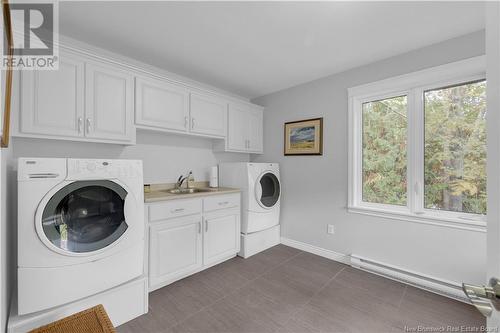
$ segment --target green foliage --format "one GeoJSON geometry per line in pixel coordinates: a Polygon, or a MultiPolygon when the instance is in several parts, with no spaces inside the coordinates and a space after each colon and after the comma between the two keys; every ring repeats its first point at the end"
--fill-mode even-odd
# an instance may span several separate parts
{"type": "MultiPolygon", "coordinates": [[[[424,155],[425,208],[481,214],[486,214],[486,81],[456,86],[428,91],[424,93],[425,113],[425,143],[424,155]]],[[[407,100],[406,96],[392,98],[363,104],[363,200],[367,202],[401,205],[407,205],[407,100]]]]}
{"type": "Polygon", "coordinates": [[[436,90],[427,91],[424,96],[425,106],[425,207],[429,208],[480,214],[486,214],[486,81],[473,83],[436,90]]]}
{"type": "Polygon", "coordinates": [[[406,205],[407,197],[407,165],[407,149],[406,145],[407,137],[407,96],[402,96],[384,100],[371,102],[363,104],[363,200],[367,202],[401,205],[406,205]]]}

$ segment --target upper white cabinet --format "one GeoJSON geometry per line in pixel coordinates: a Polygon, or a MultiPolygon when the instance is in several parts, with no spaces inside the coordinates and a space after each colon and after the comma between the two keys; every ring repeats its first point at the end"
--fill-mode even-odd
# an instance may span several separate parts
{"type": "Polygon", "coordinates": [[[161,131],[205,137],[215,139],[214,148],[219,151],[250,153],[263,153],[263,108],[250,103],[187,83],[178,82],[166,76],[161,76],[135,66],[120,63],[97,54],[61,47],[59,70],[21,71],[20,112],[13,112],[13,136],[121,144],[134,144],[136,139],[136,129],[161,131]]]}
{"type": "Polygon", "coordinates": [[[84,105],[84,63],[82,59],[61,54],[61,59],[58,71],[22,71],[21,93],[22,97],[21,108],[21,116],[19,120],[19,132],[27,134],[38,134],[50,136],[61,136],[74,138],[83,137],[84,105]]]}
{"type": "Polygon", "coordinates": [[[263,113],[262,109],[253,107],[249,110],[248,115],[248,126],[249,130],[248,135],[248,151],[256,153],[263,153],[263,113]]]}
{"type": "Polygon", "coordinates": [[[227,102],[219,97],[196,93],[191,93],[190,96],[190,131],[193,133],[224,137],[226,136],[227,102]]]}
{"type": "Polygon", "coordinates": [[[160,129],[187,132],[189,128],[189,91],[185,87],[160,80],[149,78],[136,78],[136,117],[135,121],[137,125],[156,128],[160,129]]]}
{"type": "Polygon", "coordinates": [[[144,77],[138,77],[136,80],[136,117],[135,122],[140,128],[166,131],[171,132],[180,132],[203,136],[219,138],[225,138],[226,134],[227,110],[227,101],[214,95],[194,92],[183,86],[163,80],[144,77]]]}
{"type": "Polygon", "coordinates": [[[85,111],[86,117],[85,121],[86,131],[86,136],[90,138],[109,140],[127,141],[136,134],[133,125],[133,76],[125,71],[117,69],[111,66],[105,66],[102,64],[86,63],[86,106],[85,111]]]}
{"type": "Polygon", "coordinates": [[[135,130],[133,126],[133,76],[116,66],[105,63],[96,63],[88,58],[65,52],[61,52],[59,70],[31,71],[21,71],[21,108],[17,124],[14,128],[14,135],[19,136],[85,141],[129,144],[135,142],[135,130]]]}
{"type": "Polygon", "coordinates": [[[226,151],[258,153],[263,153],[263,112],[262,108],[246,104],[234,103],[230,103],[228,111],[228,135],[224,150],[226,151]]]}

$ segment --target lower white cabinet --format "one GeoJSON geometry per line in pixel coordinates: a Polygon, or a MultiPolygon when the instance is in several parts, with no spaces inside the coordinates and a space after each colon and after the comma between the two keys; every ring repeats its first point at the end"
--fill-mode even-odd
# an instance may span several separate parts
{"type": "Polygon", "coordinates": [[[150,259],[149,280],[151,286],[171,282],[197,271],[202,267],[202,250],[201,215],[195,215],[166,221],[150,226],[150,259]]]}
{"type": "Polygon", "coordinates": [[[229,194],[190,199],[181,199],[147,204],[146,214],[149,225],[149,286],[150,292],[209,267],[236,256],[240,249],[240,193],[229,194]]]}
{"type": "Polygon", "coordinates": [[[240,251],[240,214],[239,209],[227,210],[229,211],[224,210],[214,213],[206,214],[204,222],[205,226],[204,235],[203,258],[204,265],[211,265],[219,262],[223,259],[240,251]]]}

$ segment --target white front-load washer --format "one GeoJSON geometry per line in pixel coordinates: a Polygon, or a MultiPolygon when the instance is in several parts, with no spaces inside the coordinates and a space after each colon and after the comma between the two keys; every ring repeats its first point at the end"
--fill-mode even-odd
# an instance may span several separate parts
{"type": "Polygon", "coordinates": [[[75,159],[55,158],[19,158],[18,166],[18,315],[40,311],[87,297],[119,285],[142,275],[144,259],[144,204],[142,162],[133,160],[75,159]]]}
{"type": "Polygon", "coordinates": [[[221,186],[234,187],[242,189],[242,224],[241,229],[242,233],[241,244],[242,247],[239,255],[246,258],[270,247],[279,244],[280,240],[280,209],[281,189],[279,167],[278,163],[223,163],[219,165],[219,177],[221,186]]]}

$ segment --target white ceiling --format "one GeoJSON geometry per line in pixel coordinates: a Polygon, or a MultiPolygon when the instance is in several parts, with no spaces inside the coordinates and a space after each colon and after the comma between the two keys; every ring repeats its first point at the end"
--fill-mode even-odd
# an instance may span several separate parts
{"type": "Polygon", "coordinates": [[[130,57],[249,98],[260,96],[348,69],[359,66],[484,28],[484,4],[480,2],[159,2],[124,2],[120,1],[102,2],[70,2],[60,2],[60,32],[74,38],[130,57]]]}

